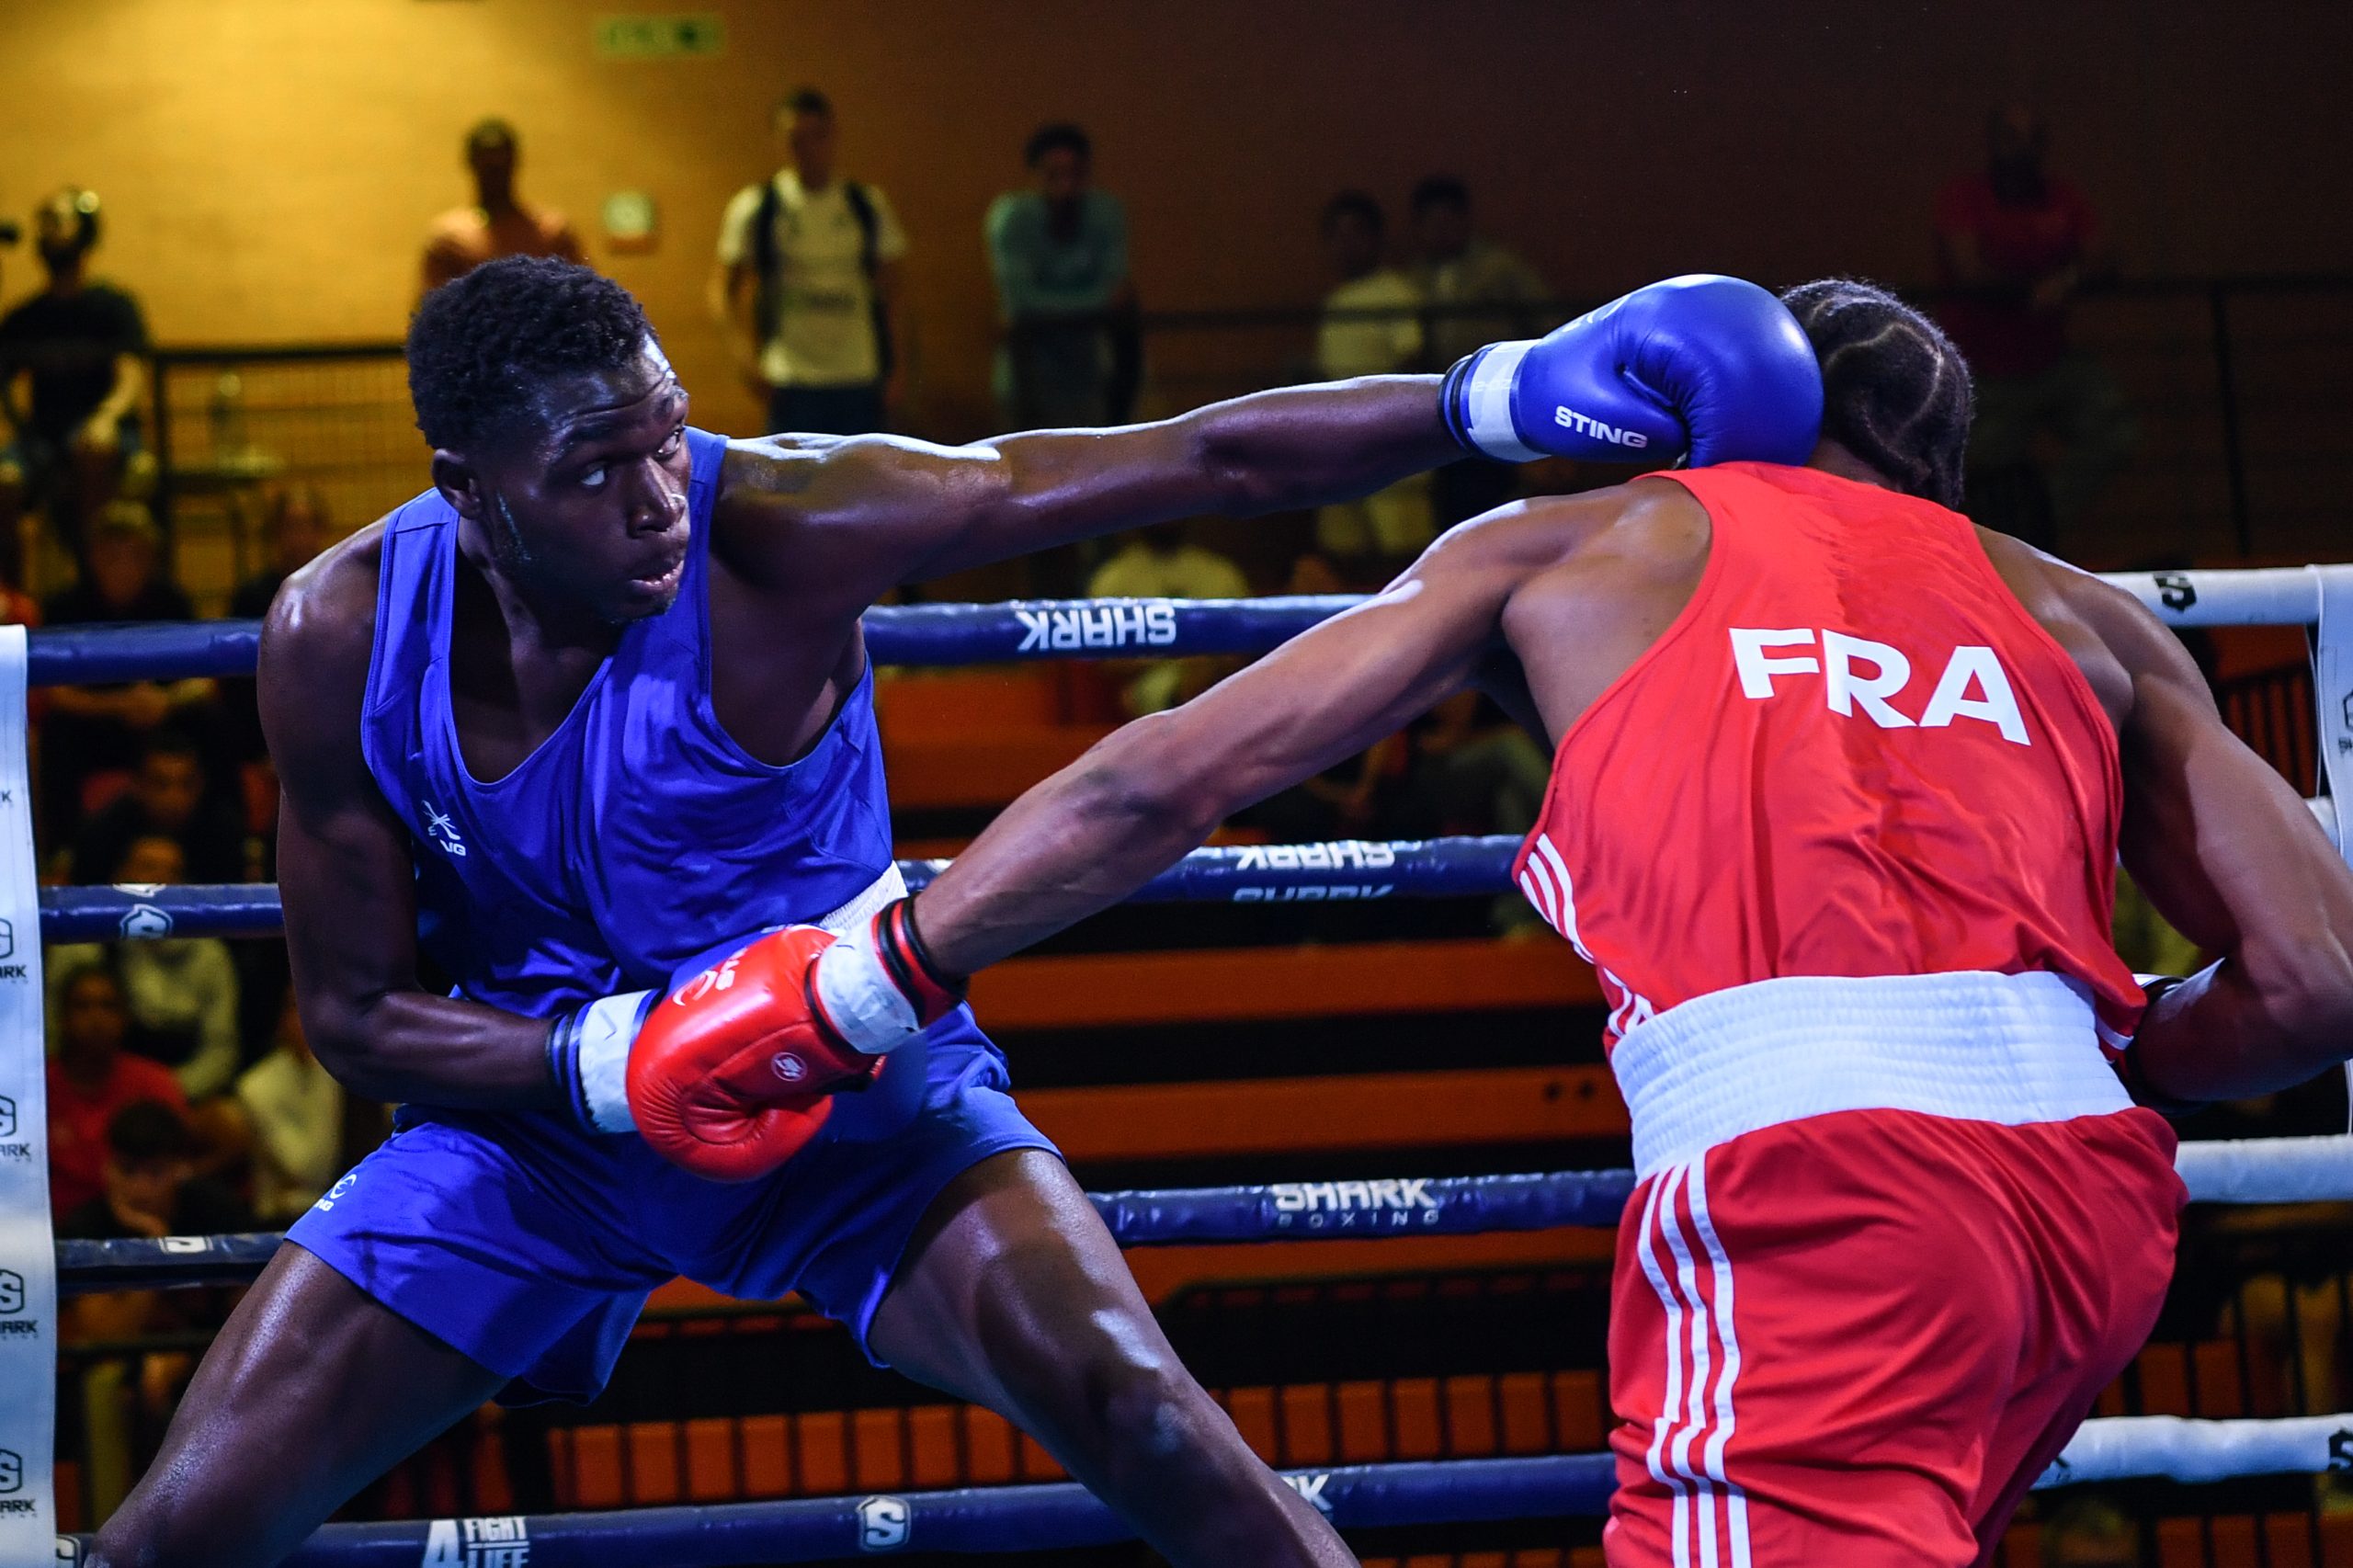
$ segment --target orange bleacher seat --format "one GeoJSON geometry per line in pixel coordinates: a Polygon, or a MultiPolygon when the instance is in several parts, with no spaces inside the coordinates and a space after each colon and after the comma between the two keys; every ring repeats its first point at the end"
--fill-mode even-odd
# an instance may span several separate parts
{"type": "Polygon", "coordinates": [[[1277,1440],[1274,1392],[1267,1387],[1233,1389],[1222,1401],[1245,1443],[1261,1459],[1270,1464],[1278,1462],[1279,1452],[1277,1440]]]}
{"type": "Polygon", "coordinates": [[[895,1490],[906,1485],[907,1471],[898,1409],[888,1408],[858,1410],[852,1417],[853,1470],[857,1489],[866,1492],[895,1490]]]}
{"type": "Polygon", "coordinates": [[[1499,1380],[1503,1423],[1503,1449],[1510,1454],[1532,1454],[1552,1451],[1552,1425],[1548,1415],[1544,1375],[1539,1373],[1511,1373],[1499,1380]]]}
{"type": "Polygon", "coordinates": [[[1279,1463],[1286,1466],[1303,1466],[1333,1463],[1335,1448],[1328,1390],[1324,1384],[1285,1386],[1279,1392],[1282,1453],[1279,1463]]]}
{"type": "Polygon", "coordinates": [[[1343,1463],[1374,1462],[1388,1457],[1392,1446],[1382,1386],[1379,1381],[1352,1381],[1340,1384],[1336,1391],[1339,1424],[1339,1457],[1343,1463]]]}
{"type": "Polygon", "coordinates": [[[1496,1380],[1486,1375],[1448,1378],[1445,1389],[1446,1452],[1451,1457],[1480,1457],[1495,1454],[1499,1449],[1496,1415],[1498,1402],[1496,1380]]]}
{"type": "Polygon", "coordinates": [[[53,1480],[58,1528],[65,1532],[79,1532],[86,1528],[84,1518],[84,1494],[80,1464],[73,1460],[61,1458],[54,1462],[53,1480]]]}
{"type": "Polygon", "coordinates": [[[788,1418],[779,1415],[744,1417],[742,1441],[745,1494],[749,1498],[773,1498],[790,1495],[793,1491],[788,1418]]]}
{"type": "Polygon", "coordinates": [[[2188,1357],[2184,1346],[2178,1344],[2153,1344],[2144,1347],[2134,1361],[2141,1398],[2141,1415],[2187,1416],[2192,1414],[2188,1394],[2188,1357]]]}
{"type": "Polygon", "coordinates": [[[2248,1415],[2237,1346],[2228,1341],[2208,1341],[2191,1346],[2195,1414],[2204,1418],[2232,1418],[2248,1415]]]}
{"type": "Polygon", "coordinates": [[[1441,1411],[1439,1385],[1436,1379],[1416,1378],[1398,1381],[1392,1391],[1391,1404],[1394,1438],[1390,1457],[1398,1460],[1433,1459],[1460,1452],[1449,1445],[1449,1416],[1441,1411]]]}
{"type": "Polygon", "coordinates": [[[975,1484],[994,1484],[1012,1481],[1015,1471],[1014,1432],[1009,1423],[995,1413],[977,1406],[966,1406],[963,1411],[968,1471],[975,1484]]]}
{"type": "Polygon", "coordinates": [[[747,1482],[738,1474],[735,1423],[725,1418],[708,1417],[689,1420],[686,1427],[688,1499],[698,1503],[739,1500],[748,1496],[747,1482]]]}
{"type": "Polygon", "coordinates": [[[909,1413],[909,1443],[912,1453],[913,1472],[910,1484],[917,1488],[940,1488],[961,1483],[956,1406],[945,1404],[918,1405],[909,1413]]]}
{"type": "Polygon", "coordinates": [[[639,1506],[676,1503],[683,1500],[684,1479],[680,1472],[678,1424],[672,1422],[634,1423],[627,1427],[629,1505],[639,1506]]]}
{"type": "Polygon", "coordinates": [[[1553,1373],[1551,1379],[1557,1451],[1571,1453],[1598,1451],[1606,1440],[1608,1418],[1599,1373],[1588,1370],[1553,1373]]]}
{"type": "Polygon", "coordinates": [[[840,1411],[802,1414],[794,1419],[800,1460],[800,1490],[803,1495],[826,1495],[842,1494],[851,1490],[847,1419],[840,1411]]]}
{"type": "MultiPolygon", "coordinates": [[[[1568,1554],[1566,1560],[1567,1568],[1606,1568],[1606,1561],[1601,1548],[1596,1546],[1576,1549],[1568,1554]]],[[[1521,1554],[1521,1560],[1515,1568],[1540,1568],[1540,1554],[1521,1554]]],[[[1553,1553],[1550,1563],[1541,1564],[1541,1568],[1556,1568],[1562,1560],[1560,1554],[1553,1553]]]]}
{"type": "Polygon", "coordinates": [[[462,1511],[472,1514],[505,1514],[514,1512],[514,1495],[503,1443],[499,1439],[499,1414],[488,1413],[476,1416],[471,1445],[472,1460],[472,1504],[462,1511]]]}
{"type": "Polygon", "coordinates": [[[1029,1483],[1059,1481],[1066,1478],[1066,1472],[1044,1448],[1027,1434],[1017,1432],[1018,1449],[1018,1468],[1020,1479],[1029,1483]]]}
{"type": "MultiPolygon", "coordinates": [[[[589,1509],[618,1507],[627,1502],[623,1484],[619,1428],[609,1425],[574,1426],[569,1433],[569,1465],[560,1454],[556,1469],[560,1499],[569,1506],[589,1509]],[[571,1481],[568,1497],[563,1496],[563,1478],[568,1473],[571,1481]]],[[[551,1444],[565,1437],[560,1428],[550,1433],[551,1444]]],[[[395,1509],[392,1517],[406,1517],[395,1509]]]]}

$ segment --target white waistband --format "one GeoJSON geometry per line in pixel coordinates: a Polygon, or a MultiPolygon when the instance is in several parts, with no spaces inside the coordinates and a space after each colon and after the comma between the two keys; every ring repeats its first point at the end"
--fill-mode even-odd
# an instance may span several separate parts
{"type": "Polygon", "coordinates": [[[874,881],[835,910],[809,922],[836,936],[844,935],[853,926],[870,918],[887,903],[906,894],[906,887],[897,864],[893,860],[874,881]]]}
{"type": "Polygon", "coordinates": [[[2131,1099],[2098,1047],[2090,1001],[2074,982],[2048,971],[2014,975],[1976,971],[1916,976],[1779,978],[1712,993],[1672,1007],[1626,1032],[1610,1061],[1632,1118],[1634,1165],[1639,1177],[1686,1161],[1744,1133],[1802,1119],[1847,1110],[1892,1108],[2013,1126],[2125,1110],[2131,1099]]]}

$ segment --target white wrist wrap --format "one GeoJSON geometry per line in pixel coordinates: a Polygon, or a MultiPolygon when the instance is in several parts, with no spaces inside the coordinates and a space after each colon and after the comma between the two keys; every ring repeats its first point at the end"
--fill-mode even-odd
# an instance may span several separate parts
{"type": "Polygon", "coordinates": [[[1463,392],[1463,410],[1468,437],[1483,454],[1502,461],[1524,462],[1539,460],[1545,454],[1526,446],[1518,436],[1510,413],[1512,386],[1522,360],[1537,340],[1500,342],[1490,347],[1471,369],[1463,392]]]}
{"type": "Polygon", "coordinates": [[[884,1054],[915,1037],[923,1028],[912,1004],[896,984],[881,955],[872,949],[870,924],[824,949],[816,961],[813,985],[827,1017],[852,1046],[870,1055],[884,1054]]]}
{"type": "Polygon", "coordinates": [[[603,1133],[635,1131],[636,1125],[627,1096],[627,1065],[645,999],[653,993],[641,992],[604,997],[585,1006],[578,1018],[576,1067],[582,1086],[582,1099],[593,1125],[603,1133]]]}

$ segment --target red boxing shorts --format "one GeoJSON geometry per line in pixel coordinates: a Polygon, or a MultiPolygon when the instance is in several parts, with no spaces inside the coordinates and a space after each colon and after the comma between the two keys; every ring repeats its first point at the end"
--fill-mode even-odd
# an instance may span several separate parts
{"type": "Polygon", "coordinates": [[[1987,1561],[2013,1510],[2152,1330],[2170,1277],[2183,1187],[2174,1171],[2171,1129],[2143,1108],[2072,1108],[2115,1092],[2087,1021],[2055,1037],[2056,1013],[1998,975],[1766,983],[1670,1010],[1677,1029],[1648,1040],[1631,1030],[1616,1062],[1635,1114],[1639,1185],[1620,1226],[1609,1348],[1620,1484],[1604,1541],[1611,1568],[1737,1568],[1829,1564],[1848,1568],[1961,1568],[1987,1561]],[[1955,1011],[1915,1013],[1936,982],[1966,982],[1955,1011]],[[1834,1100],[1946,1100],[1958,1115],[1906,1105],[1813,1106],[1834,1100]],[[1809,1038],[1810,1075],[1782,1047],[1809,1038]],[[1685,1074],[1711,1063],[1733,1087],[1685,1074]],[[1662,1079],[1696,1092],[1662,1102],[1662,1079]],[[1847,1049],[1867,1030],[1880,1037],[1867,1053],[1847,1049]],[[1693,1118],[1695,1099],[1722,1108],[1693,1118]]]}

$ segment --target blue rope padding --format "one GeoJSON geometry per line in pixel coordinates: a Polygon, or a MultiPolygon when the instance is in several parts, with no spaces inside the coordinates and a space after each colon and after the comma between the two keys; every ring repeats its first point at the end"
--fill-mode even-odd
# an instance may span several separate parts
{"type": "MultiPolygon", "coordinates": [[[[870,655],[877,664],[956,665],[1069,657],[1123,658],[1264,653],[1358,602],[1358,596],[1300,596],[1233,600],[1092,599],[927,604],[873,608],[862,618],[870,655]]],[[[122,623],[38,629],[28,634],[28,681],[33,687],[254,675],[260,623],[250,619],[190,623],[122,623]]],[[[2177,625],[2312,624],[2316,614],[2317,589],[2301,568],[2112,574],[2106,580],[2132,592],[2177,625]]]]}
{"type": "MultiPolygon", "coordinates": [[[[667,1568],[705,1568],[853,1559],[882,1552],[1008,1553],[1113,1543],[1135,1539],[1126,1523],[1075,1483],[1052,1483],[457,1521],[327,1525],[286,1560],[287,1568],[415,1568],[420,1562],[471,1562],[465,1527],[474,1525],[483,1544],[528,1545],[529,1568],[618,1568],[657,1562],[667,1568]],[[451,1552],[447,1558],[426,1555],[438,1545],[451,1552]]],[[[1349,1529],[1596,1515],[1606,1511],[1615,1481],[1615,1459],[1607,1453],[1366,1465],[1283,1472],[1337,1527],[1349,1529]]],[[[77,1562],[90,1538],[73,1537],[77,1562]]]]}
{"type": "MultiPolygon", "coordinates": [[[[1395,842],[1338,841],[1296,845],[1229,846],[1198,849],[1138,890],[1130,902],[1205,902],[1273,903],[1493,894],[1507,891],[1518,839],[1498,835],[1395,842]]],[[[46,887],[40,892],[43,939],[52,942],[90,942],[171,936],[267,937],[283,929],[279,891],[272,884],[184,884],[136,889],[105,886],[46,887]]],[[[944,859],[899,861],[910,890],[926,886],[949,863],[944,859]]]]}
{"type": "MultiPolygon", "coordinates": [[[[863,619],[870,657],[877,664],[942,666],[1076,657],[1122,658],[1266,652],[1358,601],[1356,596],[1313,596],[1235,600],[1097,599],[876,606],[863,619]]],[[[37,629],[28,634],[28,682],[34,687],[254,676],[261,622],[247,619],[186,623],[121,623],[37,629]]]]}
{"type": "MultiPolygon", "coordinates": [[[[1275,1240],[1370,1239],[1406,1234],[1468,1234],[1581,1226],[1613,1227],[1635,1183],[1630,1170],[1436,1178],[1406,1178],[1094,1193],[1087,1195],[1117,1242],[1126,1247],[1275,1240]]],[[[258,1275],[282,1240],[277,1233],[251,1233],[221,1236],[61,1241],[57,1243],[60,1293],[243,1283],[258,1275]]]]}

